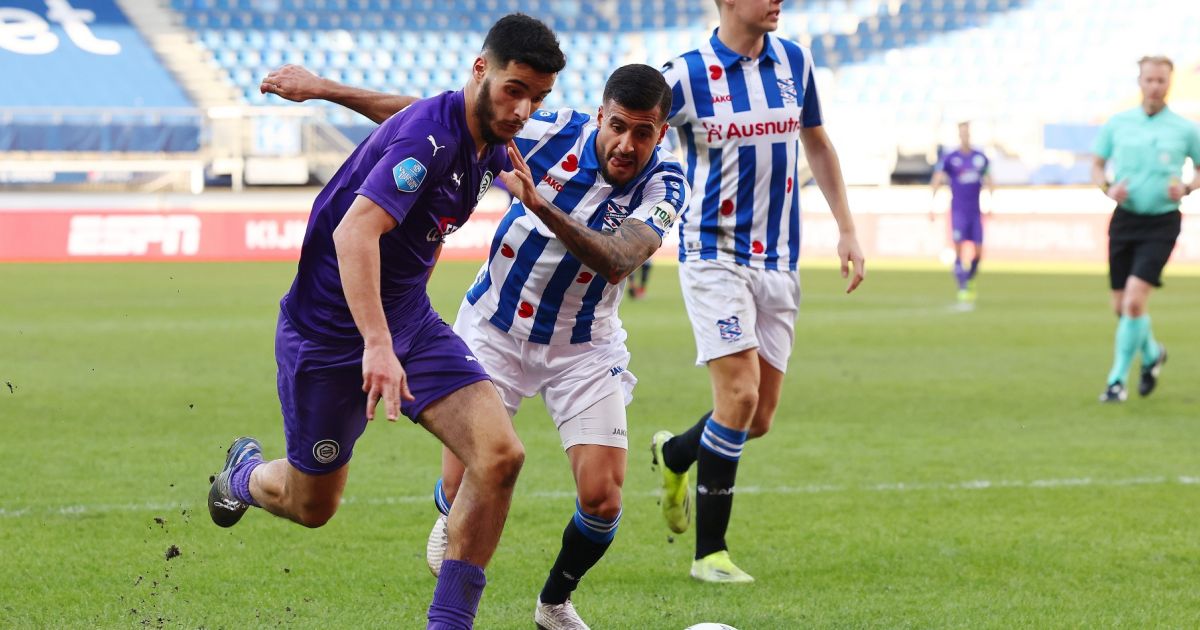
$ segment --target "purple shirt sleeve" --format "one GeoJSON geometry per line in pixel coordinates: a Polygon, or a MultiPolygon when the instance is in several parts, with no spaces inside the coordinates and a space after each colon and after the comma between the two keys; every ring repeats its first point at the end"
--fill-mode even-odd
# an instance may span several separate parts
{"type": "Polygon", "coordinates": [[[403,222],[408,213],[424,195],[425,191],[436,186],[436,182],[444,177],[452,156],[457,152],[454,136],[438,123],[426,120],[411,120],[398,129],[382,155],[363,182],[356,194],[366,197],[381,207],[399,223],[403,222]]]}

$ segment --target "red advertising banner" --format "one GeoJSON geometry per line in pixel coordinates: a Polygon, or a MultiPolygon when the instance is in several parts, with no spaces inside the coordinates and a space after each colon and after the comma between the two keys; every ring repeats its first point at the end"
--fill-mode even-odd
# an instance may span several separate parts
{"type": "MultiPolygon", "coordinates": [[[[307,224],[307,212],[144,210],[37,210],[0,210],[0,261],[98,261],[133,260],[260,261],[297,259],[307,224]]],[[[985,219],[985,248],[992,261],[1106,262],[1108,213],[1024,213],[1004,212],[985,219]]],[[[935,260],[945,255],[949,246],[945,214],[939,214],[932,220],[927,212],[904,211],[888,213],[858,213],[855,217],[861,243],[870,259],[935,260]]],[[[479,260],[484,258],[503,212],[501,206],[478,210],[469,222],[447,239],[442,258],[449,260],[479,260]]],[[[835,257],[838,232],[830,213],[815,210],[804,213],[802,246],[806,260],[835,257]]],[[[1183,231],[1173,256],[1173,261],[1200,262],[1200,223],[1185,217],[1183,231]]],[[[677,255],[677,235],[671,232],[657,256],[669,259],[677,255]]]]}

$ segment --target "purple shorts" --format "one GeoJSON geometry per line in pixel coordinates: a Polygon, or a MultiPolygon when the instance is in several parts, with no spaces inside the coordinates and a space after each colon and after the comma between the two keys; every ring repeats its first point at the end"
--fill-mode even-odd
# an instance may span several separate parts
{"type": "Polygon", "coordinates": [[[964,241],[969,241],[976,244],[983,244],[983,226],[981,212],[951,212],[951,234],[953,243],[960,243],[964,241]]]}
{"type": "MultiPolygon", "coordinates": [[[[283,415],[288,461],[299,470],[311,474],[323,474],[337,470],[350,460],[354,444],[365,430],[367,395],[362,389],[362,343],[336,345],[304,338],[281,311],[276,333],[277,385],[283,415]]],[[[466,345],[431,308],[416,324],[393,336],[394,349],[407,375],[409,387],[415,400],[402,402],[401,412],[415,423],[428,405],[470,384],[490,379],[466,345]]]]}

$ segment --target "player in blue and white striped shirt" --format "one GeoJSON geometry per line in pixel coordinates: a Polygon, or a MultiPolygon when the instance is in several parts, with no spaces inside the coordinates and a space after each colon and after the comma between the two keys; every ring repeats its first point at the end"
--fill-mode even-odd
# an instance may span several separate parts
{"type": "Polygon", "coordinates": [[[778,27],[781,0],[717,0],[721,25],[705,44],[668,62],[662,70],[674,93],[670,124],[678,129],[686,155],[686,177],[696,193],[680,220],[680,278],[698,349],[697,364],[707,364],[714,391],[713,410],[677,438],[662,430],[654,436],[655,465],[663,470],[663,510],[669,526],[676,532],[685,531],[689,520],[688,469],[697,463],[697,547],[690,575],[708,582],[748,582],[754,579],[731,562],[725,540],[732,505],[735,476],[744,441],[765,434],[773,420],[793,342],[800,295],[797,267],[801,237],[798,168],[801,148],[840,228],[838,250],[844,278],[855,270],[846,292],[853,291],[863,279],[863,262],[836,153],[824,130],[810,50],[770,34],[778,27]]]}
{"type": "MultiPolygon", "coordinates": [[[[616,534],[621,515],[621,491],[627,460],[626,411],[636,379],[628,369],[629,355],[617,311],[626,278],[657,250],[689,197],[681,165],[659,143],[666,131],[672,93],[659,72],[650,66],[635,64],[616,69],[605,86],[602,108],[596,118],[569,109],[535,112],[510,145],[509,156],[515,171],[500,175],[516,199],[498,227],[487,260],[462,303],[454,328],[487,371],[511,414],[515,414],[523,398],[541,394],[557,427],[577,483],[577,509],[564,530],[563,545],[538,600],[534,621],[547,628],[586,628],[568,598],[584,574],[601,558],[616,534]]],[[[317,90],[309,73],[292,67],[273,75],[291,99],[302,100],[319,95],[351,107],[378,121],[413,102],[411,98],[375,94],[323,81],[317,90]]],[[[438,574],[447,543],[446,516],[463,478],[462,464],[446,449],[443,459],[443,477],[435,486],[435,502],[442,515],[433,528],[427,548],[429,569],[438,574]]]]}

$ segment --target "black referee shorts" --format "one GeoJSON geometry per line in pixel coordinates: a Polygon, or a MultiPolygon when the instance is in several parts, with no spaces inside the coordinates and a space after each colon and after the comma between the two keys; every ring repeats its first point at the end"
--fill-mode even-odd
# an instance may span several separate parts
{"type": "Polygon", "coordinates": [[[1177,211],[1156,215],[1137,214],[1118,207],[1114,212],[1109,227],[1109,257],[1110,285],[1113,290],[1123,290],[1128,277],[1132,275],[1157,287],[1162,287],[1161,275],[1181,231],[1181,213],[1177,211]]]}

